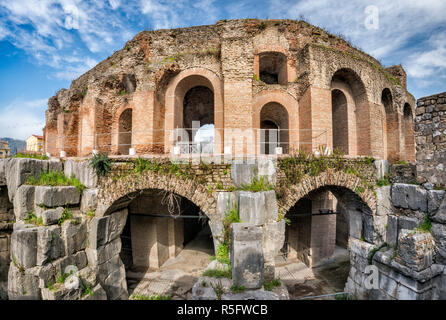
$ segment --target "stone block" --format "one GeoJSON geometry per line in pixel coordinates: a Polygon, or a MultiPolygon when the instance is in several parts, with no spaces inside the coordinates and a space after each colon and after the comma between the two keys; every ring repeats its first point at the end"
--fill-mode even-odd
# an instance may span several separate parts
{"type": "Polygon", "coordinates": [[[363,241],[352,238],[350,238],[349,241],[349,247],[350,251],[356,255],[357,255],[362,258],[368,258],[370,253],[375,247],[374,245],[363,241]]]}
{"type": "Polygon", "coordinates": [[[109,300],[125,299],[129,298],[128,297],[125,268],[119,256],[115,256],[115,257],[102,264],[98,266],[98,270],[99,280],[102,286],[106,292],[109,300]]]}
{"type": "Polygon", "coordinates": [[[127,219],[128,213],[128,209],[125,209],[118,211],[111,214],[108,223],[107,238],[107,242],[110,242],[119,237],[120,237],[121,233],[125,226],[127,219]]]}
{"type": "Polygon", "coordinates": [[[433,239],[430,233],[423,233],[403,229],[400,232],[398,239],[398,253],[396,258],[398,262],[416,271],[420,271],[430,267],[433,261],[433,239]]]}
{"type": "Polygon", "coordinates": [[[6,170],[6,163],[11,159],[0,159],[0,186],[3,186],[7,184],[6,179],[6,173],[5,168],[6,170]]]}
{"type": "Polygon", "coordinates": [[[53,261],[59,258],[65,254],[64,242],[61,238],[61,227],[57,226],[51,226],[49,227],[42,227],[38,228],[37,239],[37,265],[40,266],[53,261]]]}
{"type": "Polygon", "coordinates": [[[233,182],[236,187],[242,187],[243,185],[247,185],[251,184],[253,180],[257,175],[256,173],[257,169],[257,165],[255,164],[237,163],[233,163],[231,166],[231,177],[233,182]]]}
{"type": "Polygon", "coordinates": [[[436,263],[445,264],[446,264],[446,225],[444,224],[437,223],[433,222],[431,232],[435,242],[436,259],[436,263]]]}
{"type": "Polygon", "coordinates": [[[404,216],[398,216],[398,236],[399,238],[400,231],[404,229],[409,230],[413,230],[418,227],[419,223],[418,219],[416,218],[404,216]]]}
{"type": "Polygon", "coordinates": [[[76,223],[72,221],[66,220],[62,225],[62,229],[61,234],[65,247],[65,254],[70,255],[86,248],[87,236],[87,227],[86,222],[76,223]]]}
{"type": "Polygon", "coordinates": [[[437,212],[441,205],[445,194],[445,190],[429,190],[427,194],[428,204],[428,211],[431,216],[434,216],[437,212]]]}
{"type": "Polygon", "coordinates": [[[37,258],[37,228],[26,228],[24,229],[16,230],[12,233],[11,238],[11,257],[12,261],[22,268],[26,269],[36,266],[37,258]]]}
{"type": "Polygon", "coordinates": [[[25,183],[26,179],[32,176],[36,178],[40,175],[42,171],[45,172],[48,170],[48,161],[44,161],[40,160],[24,158],[12,158],[14,159],[9,159],[6,163],[5,169],[7,186],[8,186],[8,195],[11,202],[13,202],[16,192],[19,187],[25,183]]]}
{"type": "Polygon", "coordinates": [[[254,225],[263,225],[265,222],[265,196],[264,192],[257,192],[239,191],[239,213],[241,222],[248,223],[254,225]]]}
{"type": "Polygon", "coordinates": [[[65,206],[70,205],[74,205],[79,204],[80,198],[80,191],[76,187],[72,186],[59,186],[55,187],[47,186],[37,186],[35,190],[35,204],[39,206],[52,207],[65,206]]]}
{"type": "Polygon", "coordinates": [[[35,186],[25,185],[21,185],[18,189],[15,195],[13,203],[14,203],[14,212],[16,220],[23,220],[27,218],[29,213],[34,211],[34,202],[35,186]]]}
{"type": "Polygon", "coordinates": [[[238,210],[238,200],[237,193],[235,192],[220,192],[218,193],[217,204],[217,212],[219,216],[223,219],[225,215],[234,209],[238,210]]]}
{"type": "Polygon", "coordinates": [[[106,216],[101,218],[95,217],[91,219],[89,223],[88,242],[88,247],[92,249],[96,249],[101,246],[107,243],[108,239],[107,235],[108,231],[108,225],[110,216],[106,216]]]}
{"type": "Polygon", "coordinates": [[[239,286],[243,286],[247,289],[255,289],[260,288],[263,284],[264,278],[263,274],[264,264],[262,241],[262,229],[259,227],[244,223],[233,223],[231,227],[231,235],[232,239],[231,246],[231,254],[232,276],[234,285],[239,286]]]}
{"type": "Polygon", "coordinates": [[[389,246],[393,248],[397,243],[398,235],[398,217],[393,215],[389,215],[388,218],[387,223],[386,238],[386,242],[387,242],[389,246]]]}
{"type": "Polygon", "coordinates": [[[63,207],[59,207],[55,209],[51,209],[43,211],[40,216],[42,217],[43,224],[46,226],[47,226],[59,223],[58,222],[60,218],[61,220],[64,210],[64,208],[63,207]]]}
{"type": "Polygon", "coordinates": [[[261,180],[260,179],[264,176],[265,181],[266,182],[272,185],[276,185],[276,169],[275,164],[272,160],[268,159],[258,159],[257,162],[257,179],[261,180]]]}
{"type": "Polygon", "coordinates": [[[381,179],[385,177],[389,172],[389,162],[386,160],[375,160],[374,164],[375,170],[375,175],[376,179],[381,179]]]}
{"type": "Polygon", "coordinates": [[[30,270],[22,271],[13,264],[10,265],[8,276],[8,298],[11,300],[41,300],[41,290],[39,286],[39,278],[34,274],[30,270]]]}
{"type": "Polygon", "coordinates": [[[82,212],[86,213],[91,210],[91,211],[95,211],[97,207],[98,201],[98,195],[99,189],[85,189],[82,194],[81,202],[81,206],[80,207],[82,212]]]}
{"type": "Polygon", "coordinates": [[[116,238],[111,242],[104,245],[96,249],[92,249],[88,248],[86,250],[87,257],[90,264],[94,266],[101,264],[111,259],[116,256],[118,256],[121,250],[121,238],[116,238]]]}
{"type": "Polygon", "coordinates": [[[442,199],[440,204],[438,210],[430,212],[430,216],[432,220],[434,222],[446,224],[446,197],[442,199]]]}
{"type": "Polygon", "coordinates": [[[416,185],[408,184],[396,183],[392,185],[392,192],[391,190],[392,197],[392,202],[393,206],[406,209],[410,209],[416,211],[427,212],[427,191],[424,189],[416,185]]]}
{"type": "Polygon", "coordinates": [[[96,174],[93,168],[89,165],[89,161],[83,161],[67,160],[64,164],[64,172],[67,177],[73,175],[84,185],[88,188],[95,188],[98,183],[98,179],[96,174]]]}
{"type": "Polygon", "coordinates": [[[380,216],[389,215],[392,213],[391,196],[391,187],[389,186],[385,186],[376,189],[377,199],[377,209],[376,214],[380,216]]]}
{"type": "Polygon", "coordinates": [[[91,294],[83,295],[81,299],[82,300],[107,300],[107,296],[106,291],[102,288],[103,287],[99,284],[92,288],[92,292],[91,294]]]}
{"type": "Polygon", "coordinates": [[[265,201],[265,222],[268,223],[276,222],[278,219],[278,207],[276,194],[274,190],[273,190],[262,192],[264,193],[265,201]]]}

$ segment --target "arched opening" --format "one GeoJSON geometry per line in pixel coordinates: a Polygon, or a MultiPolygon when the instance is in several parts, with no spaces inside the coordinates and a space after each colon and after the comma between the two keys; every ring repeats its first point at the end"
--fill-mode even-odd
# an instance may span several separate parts
{"type": "Polygon", "coordinates": [[[150,296],[157,295],[177,295],[181,298],[185,299],[194,282],[201,274],[209,263],[210,257],[214,252],[213,238],[206,215],[202,213],[199,207],[186,198],[167,191],[155,189],[144,189],[128,195],[118,201],[121,207],[125,205],[128,210],[127,220],[121,236],[122,247],[120,255],[126,270],[127,285],[129,294],[150,296]]]}
{"type": "Polygon", "coordinates": [[[132,109],[125,109],[121,114],[119,118],[119,123],[118,146],[118,154],[125,155],[129,155],[129,150],[132,146],[132,109]]]}
{"type": "Polygon", "coordinates": [[[289,210],[284,217],[290,220],[286,227],[285,242],[282,252],[284,257],[283,264],[276,269],[287,286],[293,299],[297,299],[310,296],[315,296],[339,292],[343,292],[350,270],[350,257],[348,249],[349,236],[360,240],[367,236],[363,224],[367,223],[372,211],[360,197],[348,188],[336,186],[324,186],[311,191],[304,197],[298,200],[289,210]],[[287,270],[296,270],[291,278],[286,276],[287,270]]]}
{"type": "Polygon", "coordinates": [[[333,75],[331,80],[332,100],[332,112],[337,112],[336,116],[332,120],[332,125],[333,141],[336,145],[348,150],[348,154],[353,156],[360,155],[371,155],[371,149],[370,114],[366,90],[363,82],[356,72],[350,69],[343,68],[336,71],[333,75]],[[338,118],[342,119],[339,123],[335,122],[338,118]],[[337,135],[342,135],[340,140],[337,135]],[[348,139],[343,144],[342,140],[348,139]],[[343,129],[342,123],[346,124],[343,129]],[[344,97],[338,92],[341,91],[344,97]]]}
{"type": "Polygon", "coordinates": [[[383,129],[385,128],[385,134],[383,134],[385,141],[382,142],[386,144],[386,153],[385,155],[389,161],[395,161],[399,160],[399,136],[398,115],[396,111],[393,106],[393,101],[391,91],[387,88],[385,88],[382,93],[381,101],[385,111],[385,125],[383,129]]]}
{"type": "Polygon", "coordinates": [[[412,110],[411,106],[407,103],[404,105],[403,114],[403,128],[404,132],[405,150],[405,156],[407,161],[415,161],[415,145],[414,138],[413,117],[412,110]]]}
{"type": "Polygon", "coordinates": [[[287,57],[283,53],[277,52],[265,52],[259,54],[259,74],[260,80],[267,84],[287,84],[287,57]]]}
{"type": "Polygon", "coordinates": [[[337,149],[345,154],[349,154],[349,145],[348,114],[348,110],[347,99],[345,95],[341,90],[336,89],[332,91],[332,121],[333,143],[333,150],[337,149]]]}
{"type": "Polygon", "coordinates": [[[289,152],[289,123],[288,112],[281,104],[274,102],[270,102],[263,106],[260,113],[260,125],[261,133],[260,137],[261,141],[261,154],[276,154],[277,148],[281,148],[281,152],[285,154],[289,152]]]}

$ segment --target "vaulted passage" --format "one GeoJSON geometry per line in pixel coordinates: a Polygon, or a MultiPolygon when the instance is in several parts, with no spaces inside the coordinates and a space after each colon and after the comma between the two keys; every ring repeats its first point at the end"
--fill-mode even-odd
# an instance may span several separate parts
{"type": "Polygon", "coordinates": [[[119,119],[119,134],[118,142],[119,146],[118,149],[119,154],[124,155],[128,155],[129,150],[132,146],[132,109],[127,109],[123,111],[119,119]]]}
{"type": "Polygon", "coordinates": [[[412,110],[409,104],[406,103],[404,106],[403,113],[403,128],[404,132],[405,150],[405,160],[413,162],[415,161],[415,145],[414,136],[413,117],[412,110]]]}
{"type": "Polygon", "coordinates": [[[371,213],[367,205],[352,191],[344,187],[326,186],[312,191],[298,201],[285,215],[289,222],[286,227],[285,244],[282,250],[284,261],[281,267],[279,264],[279,272],[285,276],[288,272],[294,276],[287,281],[293,299],[345,291],[344,286],[347,280],[350,268],[350,259],[348,249],[348,243],[349,237],[361,238],[363,233],[364,216],[371,213]]]}
{"type": "Polygon", "coordinates": [[[399,160],[400,156],[399,139],[399,134],[398,115],[393,105],[393,101],[391,91],[387,88],[382,91],[382,105],[384,106],[385,114],[385,133],[384,135],[385,139],[384,143],[386,144],[387,148],[387,152],[386,156],[388,161],[395,161],[399,160]]]}
{"type": "Polygon", "coordinates": [[[152,288],[148,288],[152,282],[161,285],[154,279],[165,274],[169,269],[181,274],[186,274],[192,278],[202,272],[209,262],[209,258],[213,253],[213,241],[207,218],[195,204],[183,197],[160,190],[146,189],[136,195],[130,195],[133,199],[128,205],[128,219],[121,236],[122,244],[121,258],[126,268],[129,294],[144,294],[148,296],[158,294],[170,294],[169,287],[175,285],[174,279],[163,279],[165,287],[164,292],[157,292],[152,288]]]}

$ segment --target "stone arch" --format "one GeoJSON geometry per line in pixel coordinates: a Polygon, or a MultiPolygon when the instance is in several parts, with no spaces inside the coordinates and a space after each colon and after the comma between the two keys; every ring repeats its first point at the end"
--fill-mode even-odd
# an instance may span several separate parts
{"type": "Polygon", "coordinates": [[[210,193],[202,186],[192,180],[186,180],[170,175],[159,174],[151,171],[144,171],[137,179],[132,175],[116,180],[116,181],[111,178],[107,178],[102,181],[99,189],[98,202],[98,207],[96,212],[96,216],[102,217],[126,207],[133,200],[132,195],[147,189],[155,189],[168,191],[187,199],[199,207],[202,212],[208,217],[214,241],[214,247],[217,248],[223,227],[222,223],[217,214],[217,192],[210,193]]]}
{"type": "MultiPolygon", "coordinates": [[[[261,112],[266,105],[273,104],[277,104],[287,113],[288,119],[288,151],[298,148],[299,137],[298,116],[298,103],[296,99],[289,94],[281,90],[265,90],[256,95],[253,100],[253,128],[261,128],[261,112]]],[[[256,134],[256,141],[260,142],[260,135],[256,134]]],[[[259,144],[257,143],[258,152],[260,152],[259,144]]]]}
{"type": "Polygon", "coordinates": [[[332,142],[333,150],[337,149],[341,151],[347,155],[349,155],[351,151],[351,144],[353,148],[354,146],[351,140],[355,140],[355,137],[351,137],[349,127],[351,130],[351,125],[349,125],[349,106],[355,105],[349,100],[343,90],[332,88],[331,94],[331,98],[332,128],[332,142]]]}
{"type": "Polygon", "coordinates": [[[165,97],[166,114],[165,115],[165,126],[166,130],[165,141],[165,152],[168,153],[172,146],[174,139],[173,135],[175,127],[182,128],[183,116],[183,112],[182,108],[185,95],[192,88],[201,86],[207,88],[213,92],[214,96],[214,124],[217,138],[214,142],[214,150],[218,153],[222,152],[222,145],[221,138],[223,135],[224,119],[223,115],[224,111],[223,104],[223,89],[221,79],[214,73],[208,69],[198,68],[190,68],[183,71],[178,74],[172,79],[167,87],[165,97]]]}
{"type": "Polygon", "coordinates": [[[341,68],[334,72],[331,78],[330,88],[340,90],[346,96],[347,102],[347,119],[349,126],[349,136],[352,143],[349,142],[349,154],[356,155],[371,155],[371,150],[370,113],[367,92],[364,83],[358,74],[353,70],[349,68],[341,68]]]}
{"type": "Polygon", "coordinates": [[[384,116],[385,120],[383,128],[383,137],[384,149],[385,153],[384,156],[387,160],[391,161],[395,161],[399,160],[400,156],[399,143],[399,127],[398,114],[396,109],[394,105],[393,98],[392,94],[389,88],[385,88],[382,92],[381,99],[381,103],[384,108],[384,116]]]}
{"type": "Polygon", "coordinates": [[[405,103],[403,109],[403,126],[405,159],[406,161],[415,162],[415,145],[413,117],[413,110],[409,103],[405,103]]]}

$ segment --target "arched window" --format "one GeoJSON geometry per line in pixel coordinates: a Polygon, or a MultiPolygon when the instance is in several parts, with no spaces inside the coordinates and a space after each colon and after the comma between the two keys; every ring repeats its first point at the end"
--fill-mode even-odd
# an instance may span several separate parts
{"type": "Polygon", "coordinates": [[[414,138],[413,117],[412,110],[411,106],[407,103],[404,105],[403,114],[403,126],[405,146],[405,159],[408,161],[415,161],[415,145],[414,138]]]}
{"type": "Polygon", "coordinates": [[[287,84],[287,60],[286,56],[282,53],[278,52],[265,52],[259,54],[259,74],[260,80],[268,84],[287,84]]]}
{"type": "Polygon", "coordinates": [[[341,151],[346,154],[349,154],[348,118],[348,112],[347,99],[345,95],[341,90],[336,89],[332,91],[332,119],[333,141],[333,150],[337,149],[341,151]]]}
{"type": "Polygon", "coordinates": [[[289,153],[289,131],[288,133],[289,126],[288,111],[280,104],[275,102],[271,102],[266,104],[262,107],[260,115],[261,143],[261,153],[266,154],[275,154],[277,146],[278,147],[282,148],[282,153],[289,153]]]}
{"type": "Polygon", "coordinates": [[[132,109],[127,109],[120,114],[119,123],[118,146],[118,153],[122,155],[129,155],[129,150],[132,146],[132,109]]]}

